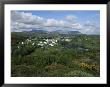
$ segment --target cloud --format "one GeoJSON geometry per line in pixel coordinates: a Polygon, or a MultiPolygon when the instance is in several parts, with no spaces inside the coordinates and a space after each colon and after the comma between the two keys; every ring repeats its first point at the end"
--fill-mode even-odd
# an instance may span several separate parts
{"type": "Polygon", "coordinates": [[[84,26],[88,27],[92,27],[97,29],[99,27],[94,24],[85,24],[84,26]]]}
{"type": "Polygon", "coordinates": [[[82,27],[81,32],[85,34],[100,34],[100,27],[96,24],[90,21],[86,21],[86,22],[82,27]]]}
{"type": "Polygon", "coordinates": [[[71,24],[71,27],[74,29],[82,29],[82,25],[78,23],[73,23],[75,24],[71,24]]]}
{"type": "Polygon", "coordinates": [[[13,32],[15,30],[20,31],[24,30],[22,31],[28,31],[32,29],[44,29],[49,31],[50,29],[52,32],[52,28],[54,30],[60,29],[61,30],[67,29],[68,30],[80,29],[81,28],[81,24],[77,23],[70,22],[66,21],[68,20],[71,21],[75,19],[77,17],[73,16],[69,16],[71,15],[66,16],[66,17],[67,20],[61,20],[56,19],[52,18],[54,19],[50,18],[52,19],[46,19],[42,17],[35,15],[34,15],[31,13],[20,12],[16,11],[12,11],[11,14],[11,27],[13,32]]]}
{"type": "Polygon", "coordinates": [[[100,29],[100,25],[96,23],[88,21],[87,21],[84,26],[86,27],[90,27],[95,29],[97,29],[95,30],[100,29]]]}
{"type": "Polygon", "coordinates": [[[43,25],[46,27],[61,27],[65,26],[66,22],[62,20],[51,19],[47,19],[47,20],[43,25]]]}
{"type": "Polygon", "coordinates": [[[77,17],[72,15],[68,15],[64,18],[68,21],[72,21],[76,20],[77,17]]]}
{"type": "Polygon", "coordinates": [[[37,28],[41,27],[44,21],[45,20],[41,17],[34,15],[31,14],[33,13],[26,13],[22,12],[12,11],[11,14],[11,25],[12,31],[23,31],[21,30],[29,31],[30,29],[37,28]]]}
{"type": "Polygon", "coordinates": [[[16,11],[12,11],[11,14],[11,30],[12,32],[16,31],[14,32],[30,31],[33,29],[40,29],[49,31],[62,30],[69,31],[76,30],[81,32],[85,34],[99,34],[100,32],[100,27],[96,24],[90,21],[87,21],[83,24],[82,24],[78,22],[73,21],[77,19],[77,17],[76,16],[70,15],[65,16],[65,19],[63,20],[52,18],[50,19],[49,17],[48,19],[35,15],[34,15],[31,13],[20,12],[16,11]]]}
{"type": "Polygon", "coordinates": [[[47,20],[44,24],[45,27],[51,27],[58,26],[59,22],[57,20],[53,19],[47,19],[47,20]]]}
{"type": "Polygon", "coordinates": [[[32,15],[32,13],[26,13],[22,12],[12,11],[11,16],[12,21],[14,21],[27,24],[40,24],[43,20],[43,18],[35,15],[32,15]]]}

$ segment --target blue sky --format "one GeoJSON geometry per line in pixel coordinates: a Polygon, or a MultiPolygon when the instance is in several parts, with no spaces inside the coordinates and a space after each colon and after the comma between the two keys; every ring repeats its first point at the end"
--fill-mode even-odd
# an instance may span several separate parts
{"type": "Polygon", "coordinates": [[[100,22],[100,11],[95,10],[97,11],[92,10],[84,11],[86,10],[82,11],[78,10],[80,11],[76,10],[78,11],[64,11],[60,10],[62,11],[55,10],[53,11],[49,10],[51,11],[47,11],[43,10],[45,11],[20,11],[18,12],[32,13],[34,15],[40,16],[48,19],[49,18],[61,19],[65,19],[63,18],[68,15],[73,15],[77,17],[78,17],[78,22],[83,23],[85,23],[82,21],[88,21],[88,20],[98,23],[100,22]]]}
{"type": "Polygon", "coordinates": [[[77,11],[73,10],[68,11],[70,10],[65,11],[67,10],[62,11],[64,10],[50,10],[34,11],[27,11],[21,10],[23,11],[19,10],[21,11],[12,11],[11,14],[11,18],[12,22],[11,23],[12,31],[19,31],[26,30],[30,30],[35,27],[35,28],[38,27],[40,29],[51,31],[59,29],[59,30],[76,30],[82,32],[80,33],[91,34],[100,34],[100,11],[96,10],[75,10],[77,11]],[[66,29],[63,28],[66,27],[66,29]],[[51,30],[50,28],[51,26],[51,30]],[[68,29],[67,28],[68,26],[68,29]]]}

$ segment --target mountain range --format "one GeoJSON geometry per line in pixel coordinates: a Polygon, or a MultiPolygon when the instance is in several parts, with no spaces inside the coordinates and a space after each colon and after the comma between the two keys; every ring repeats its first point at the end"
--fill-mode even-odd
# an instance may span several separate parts
{"type": "Polygon", "coordinates": [[[58,34],[68,34],[72,35],[73,34],[74,35],[79,34],[83,34],[81,32],[77,31],[69,31],[59,30],[51,31],[51,32],[44,30],[37,30],[33,29],[30,31],[27,32],[34,32],[41,33],[45,33],[58,34]]]}

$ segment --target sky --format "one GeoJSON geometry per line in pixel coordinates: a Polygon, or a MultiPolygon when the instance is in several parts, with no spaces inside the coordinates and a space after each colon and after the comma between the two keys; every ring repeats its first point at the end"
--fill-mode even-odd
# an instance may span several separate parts
{"type": "Polygon", "coordinates": [[[98,10],[28,10],[30,11],[24,10],[14,10],[12,11],[11,12],[11,31],[13,32],[17,32],[30,31],[34,29],[37,30],[44,30],[49,31],[49,32],[58,30],[67,31],[78,31],[84,34],[100,34],[100,11],[98,10]]]}

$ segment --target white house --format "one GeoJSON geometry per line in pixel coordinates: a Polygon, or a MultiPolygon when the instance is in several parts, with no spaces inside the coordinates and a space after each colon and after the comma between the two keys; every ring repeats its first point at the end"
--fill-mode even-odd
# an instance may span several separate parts
{"type": "Polygon", "coordinates": [[[32,43],[33,46],[35,43],[32,43]]]}
{"type": "Polygon", "coordinates": [[[19,46],[16,47],[19,48],[19,46]]]}
{"type": "Polygon", "coordinates": [[[21,43],[24,44],[24,42],[21,43]]]}
{"type": "Polygon", "coordinates": [[[38,42],[41,43],[42,43],[42,41],[38,42]]]}
{"type": "Polygon", "coordinates": [[[47,42],[44,42],[44,44],[47,44],[47,42]]]}
{"type": "Polygon", "coordinates": [[[53,44],[49,44],[51,46],[55,46],[53,44]]]}
{"type": "Polygon", "coordinates": [[[65,41],[70,42],[72,40],[68,39],[65,39],[65,41]]]}
{"type": "Polygon", "coordinates": [[[45,45],[40,43],[36,45],[42,46],[45,45]]]}

